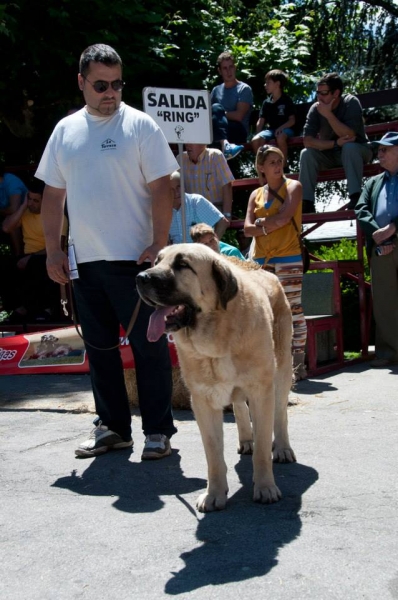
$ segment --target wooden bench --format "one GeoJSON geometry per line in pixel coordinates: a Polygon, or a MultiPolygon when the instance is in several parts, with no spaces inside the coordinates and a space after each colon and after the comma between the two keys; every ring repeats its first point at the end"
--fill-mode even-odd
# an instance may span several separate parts
{"type": "MultiPolygon", "coordinates": [[[[394,88],[392,89],[356,95],[361,103],[363,109],[374,108],[378,108],[398,105],[398,89],[394,88]]],[[[369,124],[365,124],[365,130],[368,137],[371,141],[378,140],[388,131],[398,131],[398,120],[395,120],[386,122],[369,124]]],[[[318,172],[317,182],[345,180],[346,176],[343,167],[340,167],[332,169],[318,172]]],[[[308,111],[314,102],[296,104],[296,129],[302,131],[308,111]]],[[[236,190],[243,189],[248,190],[252,190],[259,186],[258,178],[245,178],[234,181],[233,185],[236,190]]],[[[378,174],[382,171],[378,163],[371,163],[364,166],[364,177],[370,177],[378,174]]],[[[300,150],[304,147],[302,136],[296,136],[288,140],[288,149],[300,150]]],[[[292,179],[298,179],[298,173],[289,173],[288,177],[292,179]]],[[[245,144],[245,150],[252,152],[252,147],[250,142],[245,144]]],[[[365,113],[364,117],[365,121],[370,118],[365,113]]],[[[274,139],[271,143],[276,143],[274,139]]]]}
{"type": "MultiPolygon", "coordinates": [[[[397,131],[398,121],[375,123],[371,123],[372,118],[371,114],[367,114],[367,109],[375,109],[390,106],[394,106],[398,105],[398,88],[391,88],[393,89],[382,90],[360,94],[356,95],[360,102],[364,113],[365,129],[369,139],[373,140],[390,130],[397,131]],[[387,127],[395,124],[394,128],[390,129],[387,127]]],[[[296,131],[302,131],[305,123],[308,111],[313,104],[315,100],[311,102],[301,103],[295,105],[296,111],[296,123],[295,127],[296,131]]],[[[288,139],[288,146],[292,148],[303,148],[303,136],[296,136],[288,139]]],[[[251,122],[254,126],[258,118],[259,111],[252,111],[251,122]]],[[[250,142],[245,144],[245,150],[252,150],[250,142]]]]}
{"type": "MultiPolygon", "coordinates": [[[[383,135],[389,131],[398,131],[398,121],[396,120],[381,123],[369,125],[365,126],[365,131],[369,139],[372,141],[379,139],[383,135]]],[[[294,136],[296,137],[289,138],[287,142],[289,148],[295,148],[300,149],[304,147],[303,142],[303,136],[294,136]]],[[[247,151],[252,151],[251,141],[244,144],[244,149],[247,151]]],[[[270,141],[273,144],[277,144],[275,139],[270,141]]]]}
{"type": "MultiPolygon", "coordinates": [[[[340,167],[318,172],[317,182],[345,180],[346,176],[343,167],[340,167]]],[[[257,178],[243,178],[234,180],[233,185],[233,189],[247,190],[252,191],[260,186],[259,179],[257,178]]],[[[379,163],[371,163],[364,166],[363,177],[370,177],[378,174],[382,172],[382,170],[379,163]]],[[[299,175],[296,173],[290,173],[286,175],[288,178],[297,180],[299,175]]],[[[397,132],[398,130],[398,121],[397,123],[397,132]]]]}
{"type": "MultiPolygon", "coordinates": [[[[379,139],[388,131],[398,131],[398,120],[384,123],[370,125],[364,128],[370,139],[379,139]]],[[[337,181],[346,179],[345,172],[343,166],[318,172],[317,182],[333,181],[337,181]]],[[[253,178],[246,178],[236,179],[233,183],[233,188],[237,190],[253,190],[260,186],[257,176],[253,178]]],[[[383,171],[377,161],[364,165],[363,177],[370,177],[378,174],[383,171]]],[[[299,148],[303,148],[303,136],[289,139],[289,147],[299,148]]],[[[286,175],[291,179],[298,179],[299,173],[290,173],[286,175]]]]}

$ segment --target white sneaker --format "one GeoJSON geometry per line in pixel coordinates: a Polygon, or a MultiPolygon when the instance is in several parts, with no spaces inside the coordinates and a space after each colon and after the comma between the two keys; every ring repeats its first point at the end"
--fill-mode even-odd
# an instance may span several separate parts
{"type": "Polygon", "coordinates": [[[158,459],[171,455],[171,449],[170,440],[163,434],[151,434],[145,437],[145,443],[141,459],[144,460],[158,459]]]}
{"type": "Polygon", "coordinates": [[[119,449],[131,447],[133,446],[133,439],[125,440],[118,434],[114,432],[107,427],[103,425],[101,421],[98,421],[98,423],[91,433],[88,439],[80,444],[75,451],[75,454],[80,457],[90,457],[99,455],[105,453],[109,450],[114,449],[119,449]]]}

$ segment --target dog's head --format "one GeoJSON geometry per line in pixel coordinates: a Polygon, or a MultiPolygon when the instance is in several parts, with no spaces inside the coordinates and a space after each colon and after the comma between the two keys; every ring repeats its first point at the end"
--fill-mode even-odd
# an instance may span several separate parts
{"type": "Polygon", "coordinates": [[[148,333],[148,339],[155,342],[165,332],[173,332],[185,327],[194,328],[201,313],[206,313],[216,310],[222,310],[226,309],[228,302],[234,298],[238,290],[237,280],[228,262],[206,246],[199,244],[177,244],[165,248],[158,255],[155,266],[139,274],[136,279],[138,292],[143,300],[156,309],[151,317],[148,333]]]}
{"type": "Polygon", "coordinates": [[[45,334],[41,336],[41,342],[54,342],[58,341],[58,338],[55,336],[51,334],[45,334]]]}
{"type": "Polygon", "coordinates": [[[55,346],[58,339],[57,337],[51,334],[45,334],[41,336],[41,338],[40,343],[38,347],[39,350],[44,351],[44,350],[48,351],[52,350],[55,346]]]}

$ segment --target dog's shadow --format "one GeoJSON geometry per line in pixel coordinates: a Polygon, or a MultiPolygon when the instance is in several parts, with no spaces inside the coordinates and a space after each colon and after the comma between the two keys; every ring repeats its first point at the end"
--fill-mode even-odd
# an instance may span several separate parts
{"type": "MultiPolygon", "coordinates": [[[[165,585],[165,593],[169,595],[185,594],[196,589],[211,585],[219,585],[264,576],[276,565],[279,549],[299,536],[301,528],[300,512],[302,495],[319,477],[314,469],[301,464],[274,465],[275,480],[283,495],[282,501],[272,505],[255,504],[251,499],[252,483],[252,456],[241,456],[235,467],[241,487],[229,498],[226,510],[202,515],[194,513],[197,518],[196,538],[203,544],[179,555],[185,565],[179,572],[175,572],[165,585]]],[[[93,460],[80,476],[75,470],[68,476],[57,479],[52,485],[81,495],[115,497],[114,508],[130,513],[150,513],[162,510],[164,503],[161,497],[167,495],[178,497],[193,514],[195,510],[184,500],[183,495],[205,490],[207,481],[202,478],[186,478],[181,468],[181,457],[175,449],[167,461],[131,462],[129,450],[121,450],[93,460]]]]}
{"type": "Polygon", "coordinates": [[[178,496],[206,488],[206,480],[198,478],[188,478],[184,476],[181,467],[181,458],[177,450],[173,450],[167,461],[131,462],[131,450],[121,450],[117,452],[111,452],[91,461],[87,469],[79,476],[75,470],[68,476],[57,479],[52,485],[56,487],[69,490],[77,494],[93,496],[100,496],[115,497],[114,508],[123,511],[133,513],[148,513],[155,512],[163,508],[164,504],[160,497],[167,495],[178,496]]]}
{"type": "Polygon", "coordinates": [[[291,542],[299,536],[301,529],[300,509],[302,496],[306,491],[319,478],[316,470],[301,464],[273,465],[276,482],[283,494],[282,500],[276,504],[268,505],[254,504],[249,497],[252,486],[252,461],[250,456],[241,456],[239,463],[235,467],[242,486],[229,500],[225,511],[204,514],[198,523],[197,539],[204,543],[199,547],[184,553],[179,557],[185,562],[184,568],[178,572],[166,583],[165,592],[170,595],[185,594],[196,589],[210,585],[214,586],[264,576],[277,564],[279,549],[291,542]]]}

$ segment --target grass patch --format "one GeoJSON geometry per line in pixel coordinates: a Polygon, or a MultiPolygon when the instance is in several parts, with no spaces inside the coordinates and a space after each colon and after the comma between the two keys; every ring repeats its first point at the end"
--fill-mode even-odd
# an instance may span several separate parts
{"type": "Polygon", "coordinates": [[[344,351],[344,359],[347,360],[351,360],[359,358],[361,358],[361,352],[350,351],[346,351],[345,353],[344,351]]]}

